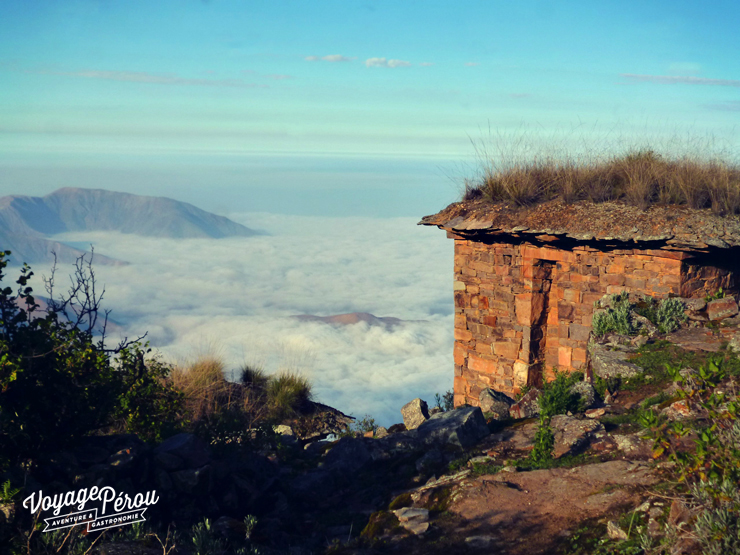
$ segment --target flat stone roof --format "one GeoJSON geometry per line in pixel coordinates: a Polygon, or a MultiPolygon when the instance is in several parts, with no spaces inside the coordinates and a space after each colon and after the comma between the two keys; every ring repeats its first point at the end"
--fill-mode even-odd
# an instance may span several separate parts
{"type": "Polygon", "coordinates": [[[644,242],[661,243],[667,248],[686,249],[728,248],[740,246],[740,216],[720,216],[709,210],[701,210],[675,205],[664,206],[654,205],[644,209],[618,202],[594,203],[588,200],[569,203],[557,199],[528,207],[513,206],[505,203],[492,203],[484,200],[466,201],[451,204],[439,213],[422,218],[418,225],[435,226],[461,236],[499,235],[526,238],[534,236],[548,236],[579,241],[592,241],[638,243],[644,242]]]}

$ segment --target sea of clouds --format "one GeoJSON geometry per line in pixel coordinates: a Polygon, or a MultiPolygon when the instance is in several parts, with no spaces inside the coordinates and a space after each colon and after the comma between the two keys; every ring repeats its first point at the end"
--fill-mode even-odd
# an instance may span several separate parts
{"type": "Polygon", "coordinates": [[[385,426],[400,421],[400,406],[418,396],[433,404],[435,394],[452,389],[453,302],[452,295],[452,242],[438,229],[416,226],[417,218],[380,218],[291,216],[262,213],[229,214],[232,219],[267,234],[250,238],[206,239],[159,239],[105,232],[67,233],[54,238],[78,246],[93,244],[97,253],[129,262],[126,266],[96,266],[98,282],[105,285],[104,307],[112,309],[111,318],[122,326],[122,332],[131,338],[148,331],[147,338],[164,359],[177,365],[211,353],[222,358],[230,370],[246,364],[261,366],[270,373],[285,369],[301,371],[313,382],[315,399],[358,417],[368,414],[385,426]],[[390,328],[362,323],[341,327],[315,322],[302,322],[290,317],[299,314],[331,315],[350,312],[369,312],[375,315],[396,317],[409,322],[390,328]]]}

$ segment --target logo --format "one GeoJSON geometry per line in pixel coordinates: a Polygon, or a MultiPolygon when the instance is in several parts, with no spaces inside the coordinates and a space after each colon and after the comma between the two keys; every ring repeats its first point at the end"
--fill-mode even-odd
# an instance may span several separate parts
{"type": "Polygon", "coordinates": [[[117,493],[115,489],[108,486],[100,488],[94,486],[51,496],[44,496],[42,490],[29,495],[23,502],[23,507],[29,509],[33,515],[40,511],[44,513],[52,511],[52,516],[43,519],[46,524],[45,533],[86,523],[88,532],[96,531],[145,521],[144,514],[148,506],[156,504],[159,499],[155,489],[145,494],[138,493],[131,497],[124,492],[117,493]],[[62,514],[63,508],[70,508],[70,512],[62,514]]]}

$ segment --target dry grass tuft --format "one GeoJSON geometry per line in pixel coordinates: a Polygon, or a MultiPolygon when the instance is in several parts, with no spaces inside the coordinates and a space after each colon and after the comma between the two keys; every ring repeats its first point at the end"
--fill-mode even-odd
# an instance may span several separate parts
{"type": "Polygon", "coordinates": [[[239,370],[240,382],[230,382],[224,377],[225,366],[219,358],[211,355],[200,357],[188,365],[177,367],[171,373],[172,384],[184,394],[184,403],[189,422],[196,427],[200,426],[215,434],[220,432],[217,426],[222,423],[226,414],[231,422],[244,421],[247,427],[255,427],[267,422],[277,422],[299,415],[307,406],[311,398],[311,386],[309,380],[295,372],[284,371],[274,376],[269,376],[260,368],[246,365],[239,370]]]}
{"type": "Polygon", "coordinates": [[[178,367],[173,370],[171,375],[174,386],[183,392],[185,399],[185,406],[191,421],[195,422],[227,410],[239,410],[250,413],[255,412],[259,404],[259,395],[254,394],[249,388],[245,388],[226,380],[224,373],[225,367],[222,361],[212,356],[203,356],[184,368],[178,367]]]}
{"type": "Polygon", "coordinates": [[[492,202],[509,202],[519,206],[528,206],[561,197],[567,203],[585,200],[596,202],[621,201],[644,209],[651,205],[683,205],[698,209],[711,208],[716,214],[727,215],[740,213],[740,165],[723,160],[703,160],[689,156],[670,157],[659,154],[652,150],[635,150],[622,155],[592,160],[585,159],[575,160],[567,158],[535,157],[532,161],[498,165],[491,158],[483,159],[482,175],[476,183],[466,182],[463,200],[487,199],[492,202]]]}
{"type": "Polygon", "coordinates": [[[311,385],[307,378],[295,372],[284,371],[269,380],[266,387],[267,400],[271,410],[279,420],[293,416],[307,405],[311,398],[311,385]]]}

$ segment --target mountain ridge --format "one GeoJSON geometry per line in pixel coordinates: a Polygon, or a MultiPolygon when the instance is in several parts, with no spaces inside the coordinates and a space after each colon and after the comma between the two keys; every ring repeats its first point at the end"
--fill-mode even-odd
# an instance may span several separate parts
{"type": "MultiPolygon", "coordinates": [[[[247,237],[260,233],[224,217],[200,209],[191,204],[166,197],[145,196],[99,189],[64,187],[42,197],[22,195],[11,195],[0,198],[0,245],[8,245],[1,248],[12,250],[15,261],[32,262],[48,262],[53,260],[52,252],[56,252],[59,262],[72,262],[85,252],[49,238],[60,233],[79,231],[113,231],[150,237],[173,238],[206,238],[247,237]]],[[[96,254],[96,261],[100,263],[122,263],[96,254]]]]}

